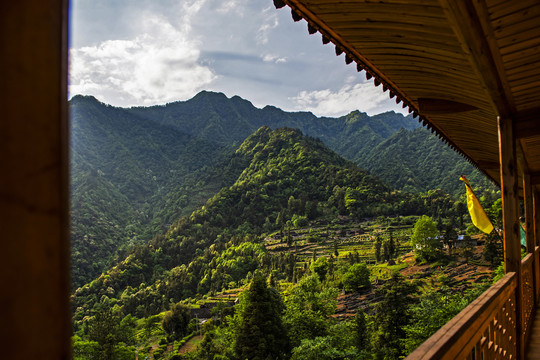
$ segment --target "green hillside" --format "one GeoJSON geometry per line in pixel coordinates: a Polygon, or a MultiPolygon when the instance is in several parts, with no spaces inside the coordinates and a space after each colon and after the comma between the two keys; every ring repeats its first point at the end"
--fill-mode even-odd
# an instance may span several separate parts
{"type": "Polygon", "coordinates": [[[249,101],[236,97],[228,98],[222,94],[203,91],[192,99],[160,106],[127,109],[117,108],[101,103],[92,97],[75,96],[70,102],[72,132],[71,143],[73,278],[73,286],[77,287],[94,278],[117,256],[122,257],[124,249],[137,244],[146,244],[157,234],[165,231],[176,219],[193,211],[222,188],[234,184],[244,164],[229,164],[227,160],[247,137],[262,126],[297,128],[307,135],[317,138],[340,155],[358,164],[394,188],[419,193],[435,188],[454,194],[460,194],[460,183],[456,177],[461,173],[467,174],[475,186],[485,184],[480,174],[461,158],[428,133],[417,128],[419,124],[410,117],[390,112],[370,117],[364,113],[356,111],[339,118],[318,118],[307,112],[290,113],[270,106],[261,109],[255,108],[249,101]],[[104,199],[117,198],[123,210],[119,212],[104,199]],[[101,181],[92,181],[92,187],[85,186],[89,174],[101,181]]]}
{"type": "Polygon", "coordinates": [[[129,114],[123,109],[113,107],[97,102],[94,98],[77,96],[70,101],[72,134],[71,139],[71,198],[73,256],[72,261],[73,285],[79,286],[98,276],[116,253],[127,246],[150,241],[156,233],[165,231],[172,222],[199,206],[222,187],[231,184],[238,174],[227,177],[217,176],[218,164],[227,153],[223,146],[197,139],[172,127],[158,124],[129,114]]]}
{"type": "Polygon", "coordinates": [[[319,140],[302,136],[298,130],[286,129],[272,130],[264,126],[245,141],[231,157],[226,167],[235,168],[247,164],[233,185],[222,189],[202,207],[174,223],[166,234],[156,236],[150,244],[137,246],[124,260],[97,279],[77,290],[73,302],[79,321],[105,294],[110,299],[117,299],[117,304],[128,308],[139,316],[148,315],[167,308],[169,302],[229,287],[228,283],[241,281],[251,271],[272,261],[260,243],[264,233],[282,231],[291,226],[304,226],[309,223],[336,220],[339,216],[348,215],[358,219],[382,215],[427,213],[434,202],[442,204],[438,211],[452,211],[452,202],[443,195],[432,194],[424,198],[394,191],[385,184],[331,151],[319,140]],[[232,258],[233,263],[222,267],[218,267],[218,258],[228,255],[226,250],[240,245],[250,256],[257,252],[257,260],[242,262],[232,258]]]}
{"type": "Polygon", "coordinates": [[[466,161],[462,157],[447,146],[443,146],[440,140],[424,128],[418,128],[412,131],[401,130],[379,143],[365,156],[358,158],[358,164],[396,188],[411,192],[416,192],[439,188],[455,196],[460,196],[465,191],[462,182],[457,180],[461,174],[465,174],[480,194],[485,190],[491,190],[495,188],[487,178],[466,161]]]}
{"type": "MultiPolygon", "coordinates": [[[[408,307],[418,301],[411,295],[420,288],[438,302],[426,306],[451,306],[444,315],[454,314],[473,298],[462,293],[474,289],[468,281],[444,280],[440,265],[452,260],[438,251],[441,262],[425,269],[430,275],[438,265],[439,271],[428,280],[411,282],[392,272],[411,267],[412,256],[406,262],[397,258],[412,249],[409,241],[417,215],[428,214],[445,218],[444,224],[455,233],[451,219],[460,215],[450,196],[436,190],[417,195],[397,191],[332,151],[320,140],[302,134],[299,130],[287,128],[273,130],[263,126],[250,136],[227,158],[222,160],[220,168],[226,178],[236,177],[231,186],[222,188],[201,207],[173,223],[165,234],[156,236],[148,245],[137,244],[102,275],[76,290],[72,296],[75,358],[107,358],[130,359],[137,348],[141,356],[173,358],[192,335],[205,332],[203,340],[197,337],[198,349],[188,355],[192,359],[213,359],[218,354],[226,353],[226,359],[236,359],[243,349],[237,346],[242,327],[248,334],[255,330],[242,322],[250,305],[246,301],[256,282],[261,289],[270,285],[283,290],[284,296],[270,286],[264,297],[276,300],[277,311],[268,317],[269,321],[284,322],[280,335],[286,346],[280,358],[303,358],[302,353],[316,350],[305,349],[306,341],[324,342],[341,354],[361,354],[359,344],[335,342],[325,337],[356,333],[354,321],[336,322],[332,316],[336,313],[338,288],[364,295],[363,303],[373,301],[369,331],[373,344],[385,343],[384,318],[392,315],[384,310],[396,301],[377,306],[374,299],[385,291],[401,290],[408,300],[401,305],[408,307]],[[203,313],[211,305],[216,311],[206,311],[206,317],[219,316],[200,329],[198,320],[190,319],[203,313]],[[446,289],[440,296],[437,292],[443,284],[459,284],[459,294],[446,289]],[[239,305],[232,307],[232,302],[243,289],[239,305]],[[279,305],[283,296],[288,307],[279,305]],[[379,264],[368,268],[364,262],[379,264]],[[106,330],[110,337],[99,336],[106,330]]],[[[395,318],[389,318],[388,326],[407,323],[405,309],[395,318]]],[[[412,330],[415,342],[429,335],[431,329],[412,330]]],[[[404,355],[404,347],[392,342],[393,351],[404,355]]],[[[260,306],[266,302],[253,294],[253,306],[260,306]]],[[[103,175],[93,174],[94,182],[103,182],[103,175]]],[[[365,352],[379,350],[364,345],[365,352]]],[[[119,201],[112,191],[110,201],[119,201]]],[[[440,326],[442,319],[436,319],[434,326],[440,326]]],[[[358,304],[353,311],[361,313],[358,304]]]]}

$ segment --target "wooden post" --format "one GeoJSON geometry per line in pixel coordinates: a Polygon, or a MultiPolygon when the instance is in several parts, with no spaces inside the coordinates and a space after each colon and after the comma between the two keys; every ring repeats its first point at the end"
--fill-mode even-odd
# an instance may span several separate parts
{"type": "Polygon", "coordinates": [[[0,1],[0,47],[2,51],[0,58],[0,222],[1,235],[0,248],[0,339],[2,359],[70,360],[71,328],[69,294],[70,290],[69,263],[69,195],[67,97],[67,38],[68,0],[25,0],[21,1],[0,1]]]}
{"type": "Polygon", "coordinates": [[[533,216],[533,195],[530,177],[529,173],[523,173],[523,192],[525,216],[525,221],[526,237],[527,241],[526,245],[527,249],[527,253],[534,253],[535,247],[534,231],[533,226],[534,221],[533,216]]]}
{"type": "Polygon", "coordinates": [[[521,268],[521,258],[519,216],[518,182],[516,152],[516,143],[514,135],[512,118],[507,117],[498,117],[499,143],[500,165],[503,218],[504,248],[505,273],[515,272],[517,280],[516,299],[516,338],[518,353],[518,359],[524,359],[524,346],[522,336],[522,291],[521,268]]]}
{"type": "Polygon", "coordinates": [[[534,235],[535,247],[536,247],[540,246],[540,233],[539,235],[540,227],[540,223],[539,225],[540,217],[540,208],[539,195],[537,192],[533,192],[533,221],[534,235]]]}
{"type": "MultiPolygon", "coordinates": [[[[539,237],[540,225],[539,223],[540,219],[540,209],[539,194],[534,192],[533,193],[533,229],[535,250],[539,247],[540,235],[539,237]]],[[[535,300],[535,304],[540,304],[540,260],[539,253],[535,252],[534,258],[535,262],[534,266],[535,282],[535,293],[536,297],[535,300]]]]}
{"type": "MultiPolygon", "coordinates": [[[[523,174],[523,196],[524,200],[525,220],[526,239],[526,243],[527,253],[531,253],[533,256],[533,265],[532,267],[533,271],[532,285],[536,284],[537,273],[536,275],[537,260],[535,254],[535,246],[534,229],[533,222],[534,224],[533,211],[533,191],[530,179],[530,174],[525,170],[523,174]]],[[[535,297],[534,302],[535,304],[537,300],[536,297],[536,290],[534,287],[533,292],[535,297]]]]}

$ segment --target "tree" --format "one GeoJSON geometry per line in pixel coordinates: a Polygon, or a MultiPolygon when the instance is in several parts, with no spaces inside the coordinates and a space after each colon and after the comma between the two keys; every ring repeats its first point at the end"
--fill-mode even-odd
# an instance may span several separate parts
{"type": "Polygon", "coordinates": [[[258,360],[271,359],[284,359],[288,357],[289,353],[289,342],[286,330],[282,323],[281,316],[284,309],[284,305],[281,296],[278,291],[268,286],[262,273],[257,271],[254,276],[249,288],[242,293],[239,308],[236,315],[236,328],[234,334],[234,351],[240,359],[258,360]]]}
{"type": "Polygon", "coordinates": [[[359,307],[356,314],[354,318],[354,322],[356,327],[355,332],[355,344],[358,350],[368,350],[369,344],[369,336],[366,318],[363,308],[359,307]]]}
{"type": "Polygon", "coordinates": [[[316,337],[313,339],[303,339],[300,345],[293,349],[291,360],[326,360],[349,359],[354,354],[350,349],[349,351],[338,349],[332,343],[332,339],[329,335],[324,337],[316,337]]]}
{"type": "Polygon", "coordinates": [[[184,305],[180,303],[171,306],[171,308],[164,316],[162,322],[162,326],[163,328],[170,338],[176,340],[184,336],[186,332],[188,325],[191,319],[191,314],[189,308],[184,305]]]}
{"type": "Polygon", "coordinates": [[[120,325],[118,329],[118,333],[119,341],[123,342],[127,344],[134,345],[136,341],[137,318],[129,314],[121,320],[120,325]]]}
{"type": "Polygon", "coordinates": [[[443,240],[448,249],[448,254],[451,255],[451,250],[458,238],[458,234],[457,233],[454,226],[454,222],[452,221],[451,223],[447,225],[444,233],[443,240]]]}
{"type": "Polygon", "coordinates": [[[118,341],[118,317],[115,316],[111,308],[106,308],[97,312],[89,326],[88,333],[89,342],[96,342],[99,346],[100,359],[113,359],[114,348],[118,341]]]}
{"type": "Polygon", "coordinates": [[[393,234],[391,231],[389,235],[388,246],[388,250],[390,259],[394,259],[396,256],[397,255],[396,250],[396,246],[394,241],[393,234]]]}
{"type": "Polygon", "coordinates": [[[389,246],[388,241],[385,241],[383,244],[382,260],[385,261],[385,262],[390,260],[389,246]]]}
{"type": "Polygon", "coordinates": [[[381,260],[381,248],[382,244],[381,239],[379,235],[377,235],[375,243],[375,257],[377,262],[380,262],[381,260]]]}
{"type": "Polygon", "coordinates": [[[318,274],[319,278],[324,280],[329,269],[329,265],[328,260],[325,256],[322,256],[311,262],[310,268],[310,272],[318,274]]]}
{"type": "Polygon", "coordinates": [[[422,260],[430,261],[438,256],[438,249],[441,247],[440,242],[437,238],[438,232],[436,226],[431,217],[424,215],[419,218],[415,224],[412,237],[411,235],[411,242],[415,249],[418,258],[422,260]]]}
{"type": "Polygon", "coordinates": [[[289,329],[290,338],[293,347],[298,346],[303,339],[312,339],[318,336],[327,336],[327,320],[335,311],[337,303],[336,299],[339,291],[333,288],[323,288],[317,274],[312,275],[302,278],[291,291],[286,300],[286,310],[284,320],[289,329]]]}
{"type": "Polygon", "coordinates": [[[448,322],[473,300],[479,296],[484,289],[477,288],[464,293],[453,294],[447,289],[442,289],[429,292],[421,297],[419,303],[413,304],[410,308],[410,323],[403,327],[406,334],[406,339],[403,343],[407,354],[415,349],[440,328],[448,322]]]}
{"type": "Polygon", "coordinates": [[[381,288],[376,291],[376,295],[380,297],[381,301],[375,306],[376,312],[374,322],[376,329],[374,336],[373,347],[375,350],[375,358],[389,360],[398,359],[405,354],[402,342],[405,336],[404,326],[409,323],[409,306],[413,301],[411,295],[414,291],[415,287],[406,281],[400,273],[394,272],[391,277],[381,288]]]}
{"type": "Polygon", "coordinates": [[[460,229],[463,229],[463,217],[465,210],[465,206],[463,202],[461,201],[456,201],[454,204],[456,212],[457,215],[459,219],[459,223],[460,229]]]}
{"type": "Polygon", "coordinates": [[[369,275],[370,277],[370,272],[366,264],[363,262],[352,265],[344,275],[342,280],[345,291],[355,291],[363,287],[370,287],[369,275]]]}

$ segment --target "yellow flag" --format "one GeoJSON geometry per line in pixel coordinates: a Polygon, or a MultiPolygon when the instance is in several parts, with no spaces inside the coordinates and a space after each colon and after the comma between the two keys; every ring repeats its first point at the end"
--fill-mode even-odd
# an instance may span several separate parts
{"type": "Polygon", "coordinates": [[[467,179],[462,175],[460,178],[460,180],[464,181],[466,186],[467,205],[470,215],[471,219],[473,223],[477,228],[486,233],[490,233],[494,228],[492,224],[477,198],[474,193],[467,179]]]}

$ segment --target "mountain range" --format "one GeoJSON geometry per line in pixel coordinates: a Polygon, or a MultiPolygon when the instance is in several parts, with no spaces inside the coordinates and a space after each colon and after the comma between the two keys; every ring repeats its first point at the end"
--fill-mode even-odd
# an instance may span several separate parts
{"type": "MultiPolygon", "coordinates": [[[[455,195],[460,192],[462,185],[458,180],[460,174],[467,174],[472,183],[481,187],[489,187],[487,180],[462,158],[443,144],[411,118],[392,112],[372,116],[356,111],[339,118],[319,118],[308,112],[287,112],[271,106],[256,108],[248,101],[236,96],[228,99],[224,94],[203,91],[190,100],[154,107],[118,108],[104,104],[92,97],[76,96],[70,100],[72,132],[71,144],[72,156],[72,275],[74,288],[97,277],[104,269],[122,260],[133,246],[148,243],[157,234],[166,232],[173,223],[183,216],[190,214],[222,189],[235,185],[247,173],[251,159],[238,155],[250,140],[249,136],[259,131],[286,127],[296,129],[313,138],[383,181],[385,189],[401,189],[411,193],[418,193],[437,188],[455,195]]],[[[264,151],[256,156],[268,156],[264,151]]],[[[300,181],[310,181],[308,177],[300,181]]]]}

